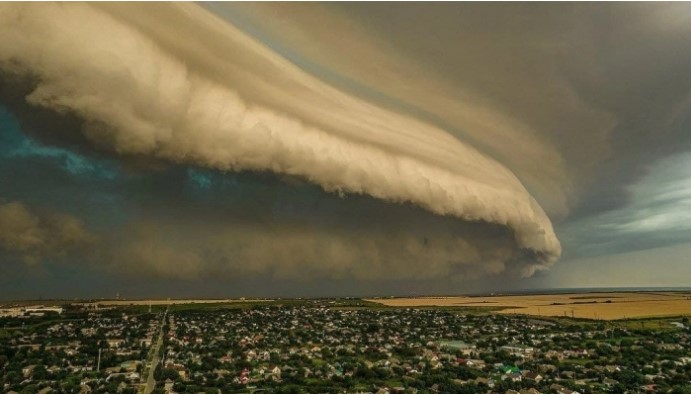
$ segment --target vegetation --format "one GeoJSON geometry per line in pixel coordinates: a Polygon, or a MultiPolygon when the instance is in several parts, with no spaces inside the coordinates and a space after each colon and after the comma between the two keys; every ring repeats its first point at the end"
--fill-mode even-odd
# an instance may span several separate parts
{"type": "Polygon", "coordinates": [[[535,317],[494,314],[481,307],[448,305],[420,307],[388,306],[356,299],[313,299],[301,300],[244,301],[172,305],[164,320],[163,306],[139,305],[93,309],[69,307],[63,315],[3,318],[0,339],[0,382],[3,391],[36,392],[49,387],[56,393],[78,393],[87,385],[92,393],[134,393],[142,390],[158,332],[163,332],[162,361],[154,372],[155,392],[204,393],[332,393],[355,392],[462,393],[534,389],[540,393],[569,394],[572,389],[584,394],[603,392],[621,393],[642,391],[651,384],[661,392],[687,393],[691,379],[691,343],[687,317],[608,321],[554,317],[535,317]]]}

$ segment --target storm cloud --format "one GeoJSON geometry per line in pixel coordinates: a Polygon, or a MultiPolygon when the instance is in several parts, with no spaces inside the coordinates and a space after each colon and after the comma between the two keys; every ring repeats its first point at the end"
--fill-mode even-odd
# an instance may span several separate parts
{"type": "MultiPolygon", "coordinates": [[[[688,10],[684,5],[526,4],[399,4],[394,7],[372,4],[117,4],[46,4],[0,5],[0,99],[13,119],[4,125],[0,195],[11,200],[13,217],[25,212],[26,229],[45,227],[49,233],[63,228],[32,214],[29,207],[66,214],[84,234],[93,234],[91,249],[74,259],[90,269],[163,278],[268,277],[280,280],[323,278],[338,280],[475,280],[489,276],[505,278],[526,277],[550,268],[563,251],[557,234],[565,235],[568,257],[622,251],[603,240],[623,212],[655,205],[640,199],[655,199],[634,186],[657,168],[655,163],[691,149],[691,78],[683,78],[691,67],[688,10]],[[37,195],[50,186],[53,196],[37,195]]],[[[46,249],[4,240],[5,249],[39,262],[49,254],[46,249]]],[[[650,248],[675,242],[681,237],[660,235],[646,244],[650,248]]],[[[622,231],[618,245],[636,244],[631,232],[622,231]]]]}
{"type": "MultiPolygon", "coordinates": [[[[161,32],[144,33],[117,18],[138,11],[134,20],[146,17],[143,10],[116,10],[115,16],[88,5],[7,6],[2,15],[3,37],[0,48],[4,70],[20,77],[33,76],[38,83],[26,97],[28,104],[74,115],[84,120],[82,132],[94,144],[123,154],[144,155],[223,170],[269,171],[302,177],[330,192],[362,194],[392,202],[417,204],[437,215],[451,215],[459,219],[506,226],[514,239],[512,247],[532,252],[535,266],[552,264],[561,250],[547,216],[508,169],[441,130],[341,93],[306,74],[235,29],[192,5],[167,5],[153,26],[162,29],[180,28],[177,19],[199,31],[188,39],[191,48],[166,48],[161,32]],[[194,48],[208,39],[226,49],[206,58],[194,48]],[[223,67],[231,77],[205,73],[223,67]],[[263,91],[273,99],[248,101],[263,91]],[[87,45],[74,45],[78,37],[89,38],[87,45]]],[[[318,258],[320,248],[308,238],[303,242],[287,236],[288,232],[303,240],[298,231],[253,234],[243,228],[242,244],[274,245],[281,254],[304,261],[331,260],[337,265],[354,265],[354,258],[338,259],[357,244],[366,245],[363,239],[338,244],[346,236],[324,241],[337,251],[318,258]]],[[[439,242],[444,253],[431,255],[430,261],[465,261],[469,242],[454,237],[439,242]]],[[[132,248],[138,251],[149,250],[142,260],[154,261],[159,254],[173,263],[180,259],[180,266],[195,265],[193,258],[171,259],[185,254],[149,246],[132,248]]],[[[388,240],[390,250],[400,250],[414,257],[420,245],[393,247],[395,243],[408,244],[404,238],[388,240]]],[[[371,255],[388,254],[377,241],[365,248],[371,255]]],[[[250,252],[242,261],[258,264],[265,258],[250,252]]],[[[471,258],[481,266],[485,262],[472,247],[471,258]]],[[[526,275],[535,269],[526,264],[526,275]]]]}
{"type": "Polygon", "coordinates": [[[82,222],[72,216],[55,212],[51,212],[40,215],[30,210],[21,202],[6,202],[0,201],[0,254],[5,253],[17,256],[27,264],[37,264],[46,259],[60,259],[85,248],[93,242],[93,235],[86,230],[82,222]]]}

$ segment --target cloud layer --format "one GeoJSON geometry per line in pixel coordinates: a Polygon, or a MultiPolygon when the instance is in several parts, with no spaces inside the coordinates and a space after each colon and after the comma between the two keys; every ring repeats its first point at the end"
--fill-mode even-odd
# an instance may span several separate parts
{"type": "Polygon", "coordinates": [[[291,60],[345,90],[438,125],[511,169],[556,222],[622,207],[629,202],[628,186],[638,181],[656,160],[689,150],[691,70],[691,6],[681,3],[501,4],[407,3],[398,5],[343,3],[302,4],[298,3],[211,3],[204,5],[270,44],[291,60]]]}
{"type": "MultiPolygon", "coordinates": [[[[372,3],[236,3],[172,4],[100,3],[96,4],[4,4],[0,6],[0,224],[0,288],[31,288],[36,272],[82,278],[64,282],[139,283],[141,294],[154,280],[165,290],[169,283],[218,283],[219,289],[259,286],[254,294],[270,293],[274,288],[311,290],[293,295],[399,291],[446,292],[528,286],[579,286],[596,266],[623,275],[620,283],[644,283],[647,260],[659,270],[682,271],[689,209],[688,156],[691,143],[691,5],[680,3],[499,4],[495,3],[401,3],[394,6],[372,3]],[[561,251],[549,217],[565,250],[559,268],[547,271],[561,251]],[[540,270],[532,279],[514,280],[540,270]],[[621,268],[631,260],[633,273],[621,268]]],[[[675,283],[669,275],[650,282],[675,283]]]]}
{"type": "Polygon", "coordinates": [[[94,238],[84,227],[83,223],[72,216],[58,213],[51,213],[39,215],[31,211],[21,202],[0,202],[0,253],[4,252],[18,257],[27,264],[36,264],[45,260],[58,259],[64,258],[75,252],[80,251],[93,242],[94,238]]]}
{"type": "Polygon", "coordinates": [[[389,218],[385,228],[373,232],[376,221],[363,219],[364,231],[336,224],[331,232],[324,222],[313,228],[298,220],[278,220],[266,213],[258,215],[274,222],[272,230],[246,222],[197,227],[194,217],[173,226],[141,220],[130,223],[136,232],[113,238],[112,259],[122,266],[146,267],[157,274],[195,275],[248,269],[284,276],[306,269],[317,276],[375,278],[391,275],[397,278],[450,275],[471,276],[509,271],[524,276],[551,265],[562,252],[547,215],[508,168],[439,128],[344,93],[307,74],[271,50],[197,6],[188,4],[136,5],[41,4],[7,4],[0,13],[0,68],[11,78],[32,83],[26,104],[82,120],[81,132],[94,147],[129,157],[147,157],[224,171],[265,171],[302,178],[332,193],[366,195],[388,203],[413,204],[439,217],[426,224],[423,214],[415,213],[414,229],[397,227],[401,220],[389,218]],[[444,216],[455,218],[450,224],[444,216]]]}

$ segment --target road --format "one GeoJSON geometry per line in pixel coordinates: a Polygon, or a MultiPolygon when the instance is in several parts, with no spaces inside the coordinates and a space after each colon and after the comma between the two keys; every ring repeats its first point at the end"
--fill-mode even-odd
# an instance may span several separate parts
{"type": "Polygon", "coordinates": [[[144,391],[144,394],[148,394],[152,393],[155,387],[156,382],[154,378],[154,373],[160,361],[160,350],[162,346],[163,342],[163,329],[166,319],[168,310],[167,308],[163,315],[160,326],[158,338],[153,350],[153,354],[150,363],[149,372],[148,374],[144,391]]]}

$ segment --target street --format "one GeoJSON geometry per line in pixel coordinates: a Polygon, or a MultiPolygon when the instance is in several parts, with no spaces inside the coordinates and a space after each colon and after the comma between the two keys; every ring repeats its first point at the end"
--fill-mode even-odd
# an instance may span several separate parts
{"type": "Polygon", "coordinates": [[[150,365],[145,387],[144,394],[148,394],[152,393],[155,387],[156,382],[154,377],[154,373],[160,361],[160,350],[163,343],[163,328],[166,322],[166,320],[168,309],[164,312],[159,331],[159,335],[156,344],[154,345],[153,354],[151,359],[149,363],[150,365]]]}

